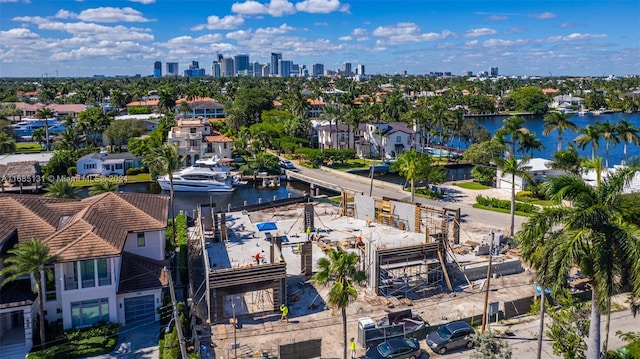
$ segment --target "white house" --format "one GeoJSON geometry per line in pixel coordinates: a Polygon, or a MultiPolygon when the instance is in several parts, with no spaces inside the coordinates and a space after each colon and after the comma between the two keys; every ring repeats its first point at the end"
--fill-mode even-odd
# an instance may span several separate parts
{"type": "Polygon", "coordinates": [[[337,124],[324,124],[317,126],[318,144],[320,149],[342,149],[353,148],[354,136],[353,126],[348,126],[344,124],[337,124]]]}
{"type": "Polygon", "coordinates": [[[84,176],[89,175],[95,175],[104,176],[117,175],[124,176],[129,168],[134,168],[143,167],[142,158],[127,152],[119,153],[108,153],[105,151],[100,151],[102,152],[88,154],[79,158],[76,164],[78,175],[84,176]]]}
{"type": "Polygon", "coordinates": [[[232,146],[233,140],[217,131],[211,129],[210,121],[204,118],[188,119],[176,120],[176,126],[172,127],[168,135],[168,143],[177,145],[179,155],[185,157],[185,164],[188,166],[201,159],[217,156],[221,159],[227,158],[231,159],[232,146]]]}
{"type": "MultiPolygon", "coordinates": [[[[640,192],[640,171],[638,171],[628,184],[623,188],[623,193],[635,193],[640,192]]],[[[582,174],[582,177],[585,182],[596,187],[597,181],[596,171],[592,169],[582,174]]],[[[603,169],[601,176],[601,180],[603,180],[617,171],[624,167],[617,165],[613,168],[603,169]]]]}
{"type": "Polygon", "coordinates": [[[369,151],[373,157],[382,158],[394,158],[403,152],[414,148],[419,144],[418,139],[418,133],[409,127],[408,123],[402,122],[395,122],[389,123],[382,121],[374,121],[366,124],[366,129],[363,134],[362,142],[368,143],[370,147],[369,151]]]}
{"type": "MultiPolygon", "coordinates": [[[[531,158],[527,164],[530,168],[528,172],[536,182],[544,182],[549,178],[558,177],[567,174],[564,170],[551,169],[548,165],[550,160],[542,158],[531,158]]],[[[507,173],[503,173],[501,168],[497,168],[496,180],[496,187],[500,189],[511,191],[512,187],[512,175],[507,173]]],[[[516,191],[524,190],[529,183],[526,179],[520,176],[515,176],[515,187],[516,191]]]]}
{"type": "MultiPolygon", "coordinates": [[[[7,249],[20,242],[33,238],[40,238],[50,247],[50,254],[60,256],[61,260],[50,267],[54,280],[47,281],[43,289],[45,294],[45,319],[50,322],[60,321],[65,329],[89,326],[99,321],[116,322],[126,325],[159,320],[158,308],[162,305],[162,291],[169,281],[163,268],[169,263],[165,260],[165,233],[168,211],[168,196],[160,195],[110,192],[80,200],[63,200],[25,195],[0,196],[0,207],[7,209],[0,227],[0,269],[7,255],[7,249]]],[[[33,325],[37,311],[36,297],[31,291],[30,279],[26,277],[0,289],[0,342],[12,345],[23,345],[28,350],[32,345],[33,325]]]]}

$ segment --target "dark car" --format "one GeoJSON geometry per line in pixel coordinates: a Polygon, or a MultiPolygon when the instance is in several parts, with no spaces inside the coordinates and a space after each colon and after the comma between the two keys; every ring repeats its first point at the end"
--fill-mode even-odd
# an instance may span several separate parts
{"type": "Polygon", "coordinates": [[[375,346],[368,349],[365,357],[368,359],[386,359],[390,358],[397,359],[404,359],[408,358],[415,359],[420,357],[424,353],[416,339],[408,338],[395,338],[393,339],[389,339],[375,346]]]}
{"type": "Polygon", "coordinates": [[[473,329],[467,322],[458,321],[446,324],[442,326],[437,330],[428,334],[426,338],[426,343],[432,351],[441,354],[445,354],[447,351],[464,347],[471,348],[473,347],[473,343],[469,336],[475,333],[473,329]]]}

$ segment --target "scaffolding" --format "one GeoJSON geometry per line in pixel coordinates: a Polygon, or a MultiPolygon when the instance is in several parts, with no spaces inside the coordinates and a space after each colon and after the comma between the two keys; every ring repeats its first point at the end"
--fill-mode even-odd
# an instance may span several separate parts
{"type": "Polygon", "coordinates": [[[375,200],[375,211],[374,216],[376,223],[392,227],[396,227],[399,220],[399,216],[393,213],[393,203],[388,200],[375,200]]]}

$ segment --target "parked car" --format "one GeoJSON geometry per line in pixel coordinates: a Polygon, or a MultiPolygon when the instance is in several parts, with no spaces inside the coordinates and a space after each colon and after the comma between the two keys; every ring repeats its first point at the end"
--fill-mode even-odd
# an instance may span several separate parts
{"type": "Polygon", "coordinates": [[[280,160],[279,162],[279,166],[284,169],[293,171],[297,171],[298,170],[292,162],[288,160],[280,160]]]}
{"type": "Polygon", "coordinates": [[[419,343],[416,339],[408,338],[393,338],[395,339],[390,339],[368,349],[365,356],[368,359],[408,359],[406,358],[414,359],[419,358],[424,352],[420,347],[419,343]]]}
{"type": "Polygon", "coordinates": [[[442,326],[437,330],[428,334],[426,338],[426,343],[433,352],[440,354],[444,354],[448,351],[464,347],[471,348],[474,346],[469,336],[475,333],[473,329],[467,322],[458,321],[446,324],[442,326]]]}

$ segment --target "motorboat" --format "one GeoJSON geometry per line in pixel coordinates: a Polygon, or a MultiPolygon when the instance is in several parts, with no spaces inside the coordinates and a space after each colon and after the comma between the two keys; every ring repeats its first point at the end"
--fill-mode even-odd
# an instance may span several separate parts
{"type": "Polygon", "coordinates": [[[589,113],[591,112],[587,109],[581,109],[578,113],[579,116],[583,116],[591,114],[589,113]]]}
{"type": "MultiPolygon", "coordinates": [[[[231,175],[229,167],[221,166],[218,157],[196,161],[195,165],[187,167],[173,173],[173,187],[174,191],[185,192],[231,192],[235,190],[234,184],[237,183],[237,178],[231,175]]],[[[158,183],[163,190],[170,190],[170,184],[169,175],[158,178],[158,183]]]]}

